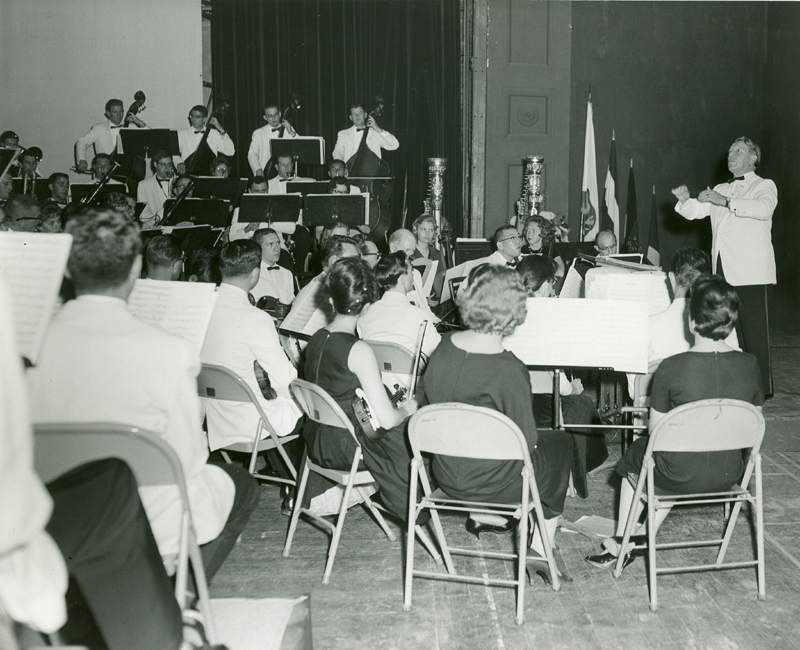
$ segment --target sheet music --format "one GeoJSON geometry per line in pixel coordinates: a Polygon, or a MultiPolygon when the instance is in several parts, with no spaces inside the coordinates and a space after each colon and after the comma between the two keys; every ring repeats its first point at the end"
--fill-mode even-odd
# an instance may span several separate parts
{"type": "Polygon", "coordinates": [[[573,367],[612,368],[618,371],[646,373],[648,364],[648,308],[645,302],[585,299],[581,300],[559,300],[540,298],[529,298],[527,302],[528,314],[525,322],[511,336],[504,338],[504,346],[528,365],[545,366],[558,368],[573,367]]]}
{"type": "Polygon", "coordinates": [[[576,270],[575,265],[571,265],[561,289],[559,296],[559,298],[574,299],[585,298],[585,283],[583,278],[580,273],[576,270]]]}
{"type": "Polygon", "coordinates": [[[281,322],[281,330],[308,335],[314,335],[318,330],[327,326],[332,319],[332,314],[324,308],[329,304],[323,300],[324,293],[322,287],[319,287],[315,296],[308,299],[299,301],[295,298],[288,316],[281,322]]]}
{"type": "Polygon", "coordinates": [[[64,233],[54,233],[2,232],[0,236],[0,276],[6,285],[11,296],[16,342],[19,353],[35,365],[46,329],[54,312],[72,241],[72,236],[64,233]]]}
{"type": "Polygon", "coordinates": [[[648,303],[650,315],[662,312],[671,304],[666,274],[662,272],[632,272],[609,267],[589,269],[586,276],[586,298],[631,301],[642,301],[648,303]]]}
{"type": "Polygon", "coordinates": [[[418,258],[411,261],[412,266],[422,273],[422,289],[425,296],[430,296],[433,290],[433,285],[438,265],[438,261],[425,258],[418,258]]]}
{"type": "Polygon", "coordinates": [[[137,279],[128,300],[128,310],[136,317],[145,322],[159,327],[189,341],[195,345],[199,354],[202,347],[213,309],[217,297],[214,283],[166,281],[143,279],[137,279]]]}

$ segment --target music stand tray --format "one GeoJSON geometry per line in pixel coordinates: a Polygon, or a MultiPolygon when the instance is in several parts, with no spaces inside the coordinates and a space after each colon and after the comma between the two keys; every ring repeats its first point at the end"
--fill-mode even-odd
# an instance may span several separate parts
{"type": "Polygon", "coordinates": [[[329,182],[327,181],[288,181],[286,184],[286,193],[299,193],[303,195],[312,194],[323,194],[327,193],[329,182]]]}
{"type": "Polygon", "coordinates": [[[309,227],[324,226],[329,226],[338,222],[356,228],[369,224],[369,194],[332,194],[314,195],[310,194],[305,197],[304,216],[304,224],[309,227]]]}
{"type": "Polygon", "coordinates": [[[122,144],[122,152],[127,156],[137,156],[143,158],[149,158],[161,148],[174,157],[180,154],[177,131],[169,129],[120,129],[119,133],[122,144]]]}
{"type": "MultiPolygon", "coordinates": [[[[230,217],[229,202],[222,199],[209,199],[189,198],[183,200],[169,217],[162,221],[158,226],[174,226],[179,223],[188,221],[195,225],[206,225],[223,228],[229,225],[230,217]]],[[[164,214],[168,212],[175,203],[175,199],[168,199],[164,205],[164,214]]]]}
{"type": "MultiPolygon", "coordinates": [[[[74,183],[70,185],[71,202],[78,202],[85,197],[88,198],[97,188],[97,183],[74,183]]],[[[115,182],[109,181],[100,192],[99,197],[104,197],[111,192],[116,191],[127,195],[127,188],[124,184],[115,182]]]]}
{"type": "Polygon", "coordinates": [[[194,182],[192,193],[193,198],[222,199],[229,200],[234,207],[239,207],[240,198],[247,189],[247,178],[226,178],[210,176],[199,176],[192,179],[194,182]]]}
{"type": "MultiPolygon", "coordinates": [[[[36,197],[43,197],[45,196],[49,198],[50,194],[48,184],[49,186],[49,178],[35,178],[35,186],[34,190],[36,197]]],[[[23,193],[24,185],[24,178],[14,178],[12,181],[14,193],[21,194],[23,193]]],[[[38,200],[44,200],[43,198],[38,200]]]]}
{"type": "Polygon", "coordinates": [[[238,217],[238,223],[287,222],[298,222],[303,198],[301,194],[285,194],[281,195],[271,194],[243,194],[241,199],[238,217]]]}
{"type": "Polygon", "coordinates": [[[272,157],[273,160],[277,161],[278,157],[287,155],[297,158],[298,164],[311,165],[322,165],[325,160],[325,147],[324,138],[320,137],[296,137],[298,138],[273,139],[270,141],[272,157]]]}

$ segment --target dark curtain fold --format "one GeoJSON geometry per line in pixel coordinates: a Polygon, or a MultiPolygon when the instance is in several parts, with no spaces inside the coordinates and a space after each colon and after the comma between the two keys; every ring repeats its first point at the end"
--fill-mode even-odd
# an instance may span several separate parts
{"type": "MultiPolygon", "coordinates": [[[[458,236],[462,220],[460,25],[460,0],[213,0],[211,30],[214,99],[225,97],[232,103],[223,120],[237,147],[234,168],[242,177],[251,174],[246,158],[253,130],[263,125],[263,103],[273,97],[284,111],[294,90],[300,96],[301,112],[289,118],[300,134],[325,137],[327,163],[339,130],[349,128],[348,108],[351,103],[362,103],[368,112],[373,107],[376,94],[385,98],[385,113],[378,123],[399,138],[400,149],[383,153],[395,177],[392,205],[392,230],[401,226],[407,208],[406,227],[420,214],[428,189],[428,157],[447,157],[444,213],[458,236]]],[[[325,167],[310,173],[326,179],[325,167]]]]}

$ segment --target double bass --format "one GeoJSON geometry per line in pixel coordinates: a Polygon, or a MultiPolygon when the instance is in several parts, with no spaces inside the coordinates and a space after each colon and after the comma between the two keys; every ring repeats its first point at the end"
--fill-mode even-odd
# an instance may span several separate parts
{"type": "MultiPolygon", "coordinates": [[[[391,169],[387,162],[373,152],[367,145],[367,139],[370,127],[365,125],[358,150],[346,163],[350,178],[358,179],[358,184],[362,192],[368,192],[370,196],[369,215],[370,238],[376,241],[385,237],[391,225],[391,215],[389,209],[389,203],[392,193],[391,169]],[[377,180],[373,177],[385,177],[377,180]]],[[[383,116],[384,106],[383,97],[376,96],[374,108],[370,111],[367,117],[377,118],[383,116]]]]}

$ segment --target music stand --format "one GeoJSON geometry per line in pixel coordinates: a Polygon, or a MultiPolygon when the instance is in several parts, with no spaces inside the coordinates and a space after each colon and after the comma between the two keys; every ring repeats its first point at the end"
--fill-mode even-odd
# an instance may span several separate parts
{"type": "Polygon", "coordinates": [[[480,259],[488,256],[492,254],[493,250],[492,242],[486,239],[475,239],[457,238],[455,244],[455,261],[457,266],[469,261],[480,259]]]}
{"type": "Polygon", "coordinates": [[[270,141],[272,157],[272,161],[277,161],[280,156],[291,156],[298,164],[311,165],[323,165],[325,158],[324,138],[320,137],[296,137],[298,138],[274,139],[270,141]]]}
{"type": "Polygon", "coordinates": [[[309,227],[324,226],[329,226],[338,222],[356,228],[369,224],[369,194],[332,194],[314,195],[310,194],[305,197],[304,214],[304,224],[309,227]]]}
{"type": "Polygon", "coordinates": [[[153,154],[162,149],[172,156],[176,156],[180,154],[177,131],[169,129],[142,129],[124,128],[119,130],[119,135],[122,146],[116,157],[120,158],[120,172],[127,176],[131,174],[136,158],[144,160],[151,158],[153,154]]]}
{"type": "Polygon", "coordinates": [[[239,207],[240,198],[247,189],[248,182],[246,178],[226,178],[211,176],[200,176],[193,178],[194,183],[192,193],[193,198],[222,199],[228,200],[235,207],[239,207]]]}
{"type": "MultiPolygon", "coordinates": [[[[162,221],[158,226],[174,226],[182,222],[188,221],[195,225],[206,225],[223,228],[229,225],[230,217],[229,202],[222,199],[210,199],[188,198],[183,200],[169,217],[162,221]]],[[[168,213],[175,201],[169,198],[164,205],[164,213],[168,213]]]]}
{"type": "Polygon", "coordinates": [[[323,194],[327,193],[329,182],[327,181],[287,181],[286,186],[286,193],[299,193],[303,195],[312,194],[323,194]]]}
{"type": "MultiPolygon", "coordinates": [[[[88,199],[97,188],[98,183],[74,183],[70,185],[71,201],[74,203],[79,202],[84,198],[88,199]]],[[[115,191],[127,195],[127,187],[123,184],[109,181],[102,189],[98,195],[98,199],[102,200],[111,192],[115,191]]]]}
{"type": "Polygon", "coordinates": [[[298,222],[303,198],[301,194],[285,194],[281,195],[269,194],[243,194],[241,199],[238,217],[238,223],[287,222],[298,222]]]}
{"type": "Polygon", "coordinates": [[[139,220],[147,204],[146,202],[138,202],[135,204],[135,208],[134,217],[135,219],[139,220]]]}
{"type": "Polygon", "coordinates": [[[9,170],[21,152],[21,150],[6,148],[0,148],[0,178],[2,178],[9,170]]]}
{"type": "MultiPolygon", "coordinates": [[[[45,196],[49,198],[50,194],[48,184],[49,186],[49,178],[36,178],[35,183],[34,192],[36,197],[45,196]]],[[[21,194],[23,193],[24,185],[24,178],[14,178],[12,181],[13,189],[14,193],[21,194]]]]}

